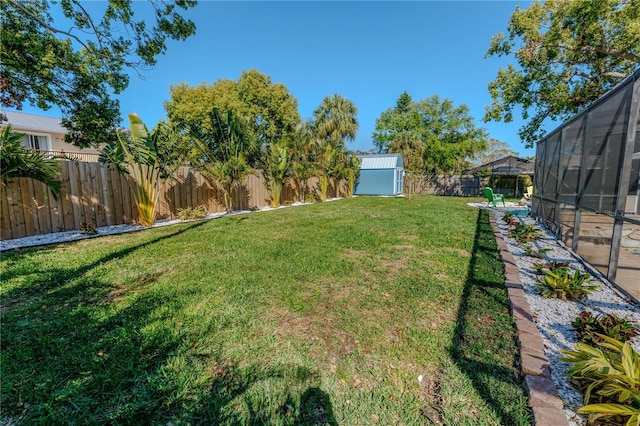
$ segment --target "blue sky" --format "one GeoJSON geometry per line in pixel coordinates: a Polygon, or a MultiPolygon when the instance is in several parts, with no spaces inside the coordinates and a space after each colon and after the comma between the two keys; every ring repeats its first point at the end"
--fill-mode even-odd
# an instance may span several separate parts
{"type": "MultiPolygon", "coordinates": [[[[360,129],[350,149],[367,151],[373,147],[371,136],[377,119],[383,111],[393,106],[401,93],[406,90],[415,101],[434,95],[453,100],[455,105],[467,104],[478,125],[487,129],[490,136],[505,142],[522,155],[534,155],[534,150],[524,148],[517,135],[517,130],[523,124],[518,115],[513,123],[483,123],[484,107],[491,102],[486,85],[496,77],[498,69],[513,61],[512,57],[484,58],[492,36],[506,30],[508,19],[518,4],[526,8],[530,2],[497,1],[329,2],[243,2],[200,1],[198,5],[186,14],[197,26],[196,35],[183,42],[170,41],[166,55],[159,57],[157,67],[144,72],[144,79],[132,72],[130,86],[119,96],[123,118],[130,112],[137,112],[150,127],[166,116],[162,101],[169,99],[170,84],[185,82],[191,85],[214,82],[218,79],[237,79],[243,70],[256,69],[271,77],[272,81],[283,83],[297,99],[301,116],[308,119],[325,96],[340,94],[357,104],[360,129]]],[[[133,10],[143,15],[150,10],[144,2],[135,2],[133,10]]],[[[54,109],[44,112],[25,106],[24,111],[56,116],[59,112],[54,109]]]]}

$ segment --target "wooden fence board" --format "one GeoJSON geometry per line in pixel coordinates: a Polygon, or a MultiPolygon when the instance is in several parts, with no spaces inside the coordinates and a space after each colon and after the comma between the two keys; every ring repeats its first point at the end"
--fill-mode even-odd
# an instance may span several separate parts
{"type": "Polygon", "coordinates": [[[110,194],[113,198],[114,206],[113,204],[114,224],[124,223],[123,218],[123,199],[121,186],[120,181],[121,177],[120,174],[115,167],[109,165],[108,169],[108,173],[110,176],[111,185],[110,189],[110,194]]]}
{"type": "Polygon", "coordinates": [[[8,198],[9,216],[11,223],[13,238],[19,238],[27,236],[25,221],[25,213],[26,209],[22,207],[21,192],[19,185],[20,179],[15,179],[8,185],[8,198]]]}
{"type": "Polygon", "coordinates": [[[13,238],[11,230],[11,225],[9,209],[8,203],[9,203],[7,192],[7,184],[0,182],[0,231],[1,229],[0,237],[4,240],[8,240],[13,238]]]}
{"type": "Polygon", "coordinates": [[[70,191],[69,193],[73,210],[73,224],[71,229],[79,229],[80,223],[85,222],[86,221],[85,208],[85,202],[82,198],[82,189],[80,183],[81,178],[80,173],[79,162],[71,161],[69,164],[69,177],[70,191]]]}
{"type": "Polygon", "coordinates": [[[122,176],[121,174],[120,184],[120,188],[122,196],[122,205],[123,209],[122,211],[123,223],[132,223],[133,219],[132,214],[132,208],[137,208],[133,204],[134,202],[130,194],[130,190],[128,184],[129,179],[130,181],[130,176],[126,175],[122,176]]]}
{"type": "Polygon", "coordinates": [[[61,177],[63,192],[61,199],[62,211],[63,216],[61,221],[64,230],[71,230],[75,228],[75,220],[73,202],[71,191],[70,162],[66,161],[61,163],[61,177]]]}
{"type": "Polygon", "coordinates": [[[113,191],[109,191],[112,187],[111,174],[108,167],[100,167],[99,169],[102,193],[101,196],[103,203],[104,214],[105,220],[105,224],[109,226],[115,224],[115,220],[113,208],[114,204],[113,197],[113,191]]]}
{"type": "Polygon", "coordinates": [[[99,163],[87,163],[89,166],[90,179],[91,195],[92,204],[95,216],[95,224],[98,228],[106,225],[105,207],[105,200],[102,199],[102,183],[100,178],[99,163]]]}
{"type": "Polygon", "coordinates": [[[84,205],[85,211],[85,221],[94,224],[97,222],[95,208],[93,204],[92,194],[91,187],[90,167],[90,163],[82,162],[78,162],[79,166],[80,174],[80,186],[82,193],[82,201],[84,205]]]}
{"type": "Polygon", "coordinates": [[[53,196],[50,190],[45,187],[44,192],[44,204],[43,209],[45,213],[48,212],[49,220],[50,220],[49,224],[51,231],[49,232],[58,232],[60,228],[60,221],[62,217],[60,209],[60,195],[57,200],[53,196]]]}
{"type": "Polygon", "coordinates": [[[33,188],[33,208],[34,224],[37,228],[36,234],[44,234],[54,232],[54,231],[51,225],[51,210],[49,201],[47,196],[49,191],[45,184],[31,180],[31,185],[33,188]]]}
{"type": "Polygon", "coordinates": [[[34,223],[34,218],[37,224],[37,212],[34,211],[33,194],[33,180],[29,179],[21,179],[20,187],[21,197],[21,202],[24,209],[25,209],[24,214],[25,231],[27,235],[37,235],[38,230],[34,223]]]}

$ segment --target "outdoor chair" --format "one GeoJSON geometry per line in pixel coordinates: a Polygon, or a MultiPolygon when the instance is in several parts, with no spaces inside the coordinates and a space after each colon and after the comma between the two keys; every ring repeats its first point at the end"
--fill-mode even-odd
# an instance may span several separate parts
{"type": "Polygon", "coordinates": [[[524,196],[525,199],[527,200],[531,200],[533,193],[533,186],[527,186],[526,189],[524,196]]]}
{"type": "Polygon", "coordinates": [[[492,203],[493,207],[497,207],[497,202],[502,202],[503,206],[507,206],[505,205],[504,196],[501,194],[494,194],[493,190],[489,187],[485,187],[484,190],[484,194],[487,199],[488,199],[488,203],[492,203]]]}

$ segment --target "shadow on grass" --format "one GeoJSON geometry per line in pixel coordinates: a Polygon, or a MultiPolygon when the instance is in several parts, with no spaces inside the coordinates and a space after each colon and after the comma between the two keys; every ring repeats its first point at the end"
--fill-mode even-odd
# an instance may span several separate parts
{"type": "Polygon", "coordinates": [[[195,345],[202,330],[179,326],[199,294],[195,288],[156,291],[153,286],[162,276],[162,271],[146,274],[126,290],[129,298],[122,304],[110,297],[114,285],[92,270],[107,262],[125,258],[138,250],[195,230],[204,224],[200,222],[170,233],[114,251],[79,266],[51,268],[41,265],[20,262],[31,250],[10,255],[13,260],[3,273],[3,279],[18,279],[21,283],[2,295],[2,375],[0,398],[0,422],[31,424],[165,424],[169,422],[189,424],[336,424],[328,395],[318,388],[318,377],[306,368],[295,365],[235,365],[217,350],[203,351],[195,345]]]}
{"type": "Polygon", "coordinates": [[[453,362],[467,377],[476,391],[488,406],[492,408],[502,424],[509,425],[520,425],[531,424],[532,418],[530,411],[523,402],[527,401],[522,396],[522,386],[518,368],[518,353],[514,321],[510,315],[506,288],[504,284],[503,266],[501,261],[487,211],[479,209],[474,244],[466,282],[458,312],[454,339],[449,349],[449,353],[453,362]]]}

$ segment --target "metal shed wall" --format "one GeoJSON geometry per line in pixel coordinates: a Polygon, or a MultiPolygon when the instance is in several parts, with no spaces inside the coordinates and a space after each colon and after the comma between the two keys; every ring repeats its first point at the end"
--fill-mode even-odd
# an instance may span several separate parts
{"type": "Polygon", "coordinates": [[[361,167],[358,181],[354,189],[354,195],[382,195],[393,196],[402,194],[404,169],[402,157],[398,154],[382,155],[360,156],[361,162],[361,167]]]}

